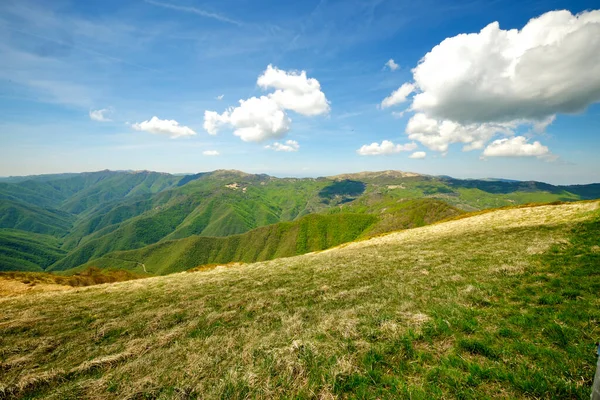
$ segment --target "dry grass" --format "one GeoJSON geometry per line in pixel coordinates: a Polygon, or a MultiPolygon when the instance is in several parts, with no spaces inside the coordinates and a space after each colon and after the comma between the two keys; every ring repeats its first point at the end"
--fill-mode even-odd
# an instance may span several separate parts
{"type": "Polygon", "coordinates": [[[62,285],[51,283],[43,283],[39,284],[33,283],[25,283],[21,281],[12,279],[7,279],[3,277],[0,277],[0,297],[15,296],[26,294],[30,294],[51,291],[58,291],[72,289],[72,286],[66,285],[62,285]]]}
{"type": "Polygon", "coordinates": [[[16,296],[43,292],[68,290],[77,287],[81,287],[107,283],[111,283],[127,281],[146,277],[146,275],[137,274],[126,270],[103,270],[94,267],[90,267],[83,271],[69,276],[38,272],[22,272],[18,271],[0,272],[0,297],[16,296]]]}
{"type": "MultiPolygon", "coordinates": [[[[559,255],[575,246],[573,228],[597,223],[599,202],[496,211],[456,221],[396,233],[326,251],[286,259],[81,288],[76,290],[0,299],[0,397],[77,398],[401,398],[577,398],[587,394],[595,361],[586,346],[600,335],[599,275],[570,279],[571,270],[551,266],[549,252],[559,255]]],[[[587,256],[597,257],[592,245],[586,242],[587,256]]]]}
{"type": "Polygon", "coordinates": [[[228,263],[224,263],[222,264],[216,263],[206,264],[197,266],[186,271],[187,272],[204,272],[215,269],[219,269],[237,267],[242,267],[247,264],[246,263],[238,262],[232,262],[228,263]]]}

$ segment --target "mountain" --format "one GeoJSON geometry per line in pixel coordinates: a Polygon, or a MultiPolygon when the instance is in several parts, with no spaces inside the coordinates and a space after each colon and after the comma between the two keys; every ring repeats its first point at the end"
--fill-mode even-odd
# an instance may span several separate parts
{"type": "Polygon", "coordinates": [[[410,229],[301,256],[91,287],[3,299],[0,320],[0,393],[7,398],[421,398],[588,398],[596,361],[594,354],[600,305],[600,201],[492,210],[451,221],[410,229]]]}
{"type": "Polygon", "coordinates": [[[81,265],[80,260],[72,261],[71,254],[49,269],[57,270],[79,266],[78,270],[84,269],[90,266],[115,269],[132,269],[136,271],[162,275],[187,270],[197,266],[216,263],[245,262],[252,262],[292,256],[325,249],[361,238],[392,231],[426,225],[450,217],[460,215],[461,211],[440,201],[426,199],[402,202],[394,209],[382,214],[339,212],[328,214],[310,214],[291,222],[283,222],[258,228],[243,234],[221,237],[192,236],[177,240],[167,240],[135,250],[112,252],[81,265]]]}
{"type": "Polygon", "coordinates": [[[60,249],[60,243],[58,239],[52,236],[17,230],[7,229],[0,229],[0,271],[20,270],[23,271],[42,271],[66,255],[65,251],[60,249]]]}
{"type": "Polygon", "coordinates": [[[71,214],[64,211],[48,208],[43,208],[24,202],[9,200],[0,200],[0,228],[8,228],[37,233],[61,236],[67,234],[76,218],[71,214]]]}
{"type": "MultiPolygon", "coordinates": [[[[277,178],[262,174],[255,175],[233,170],[219,170],[182,176],[146,171],[106,171],[6,179],[0,182],[0,227],[55,236],[61,251],[68,253],[51,266],[38,266],[43,269],[68,270],[113,252],[141,249],[154,244],[197,236],[216,238],[240,235],[261,227],[298,220],[307,215],[341,213],[376,215],[379,222],[370,234],[383,233],[401,227],[416,225],[411,220],[417,216],[402,209],[411,205],[410,201],[437,200],[464,211],[470,211],[535,202],[573,201],[600,197],[600,184],[565,186],[555,186],[537,182],[523,182],[455,179],[447,177],[436,177],[401,171],[366,172],[318,178],[277,178]]],[[[429,208],[427,202],[422,206],[430,211],[421,221],[434,222],[446,216],[443,211],[437,216],[437,207],[429,208]]],[[[18,268],[18,262],[10,262],[11,268],[18,268]]]]}

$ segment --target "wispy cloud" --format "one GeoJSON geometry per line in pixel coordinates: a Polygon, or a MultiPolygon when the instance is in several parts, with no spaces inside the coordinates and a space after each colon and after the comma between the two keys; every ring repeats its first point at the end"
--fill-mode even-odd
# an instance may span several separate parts
{"type": "Polygon", "coordinates": [[[245,24],[243,22],[235,20],[223,15],[208,11],[195,7],[182,6],[174,4],[161,2],[153,0],[144,0],[146,3],[161,7],[179,11],[184,12],[195,14],[200,16],[217,20],[223,22],[239,26],[243,26],[245,24]]]}
{"type": "Polygon", "coordinates": [[[392,71],[396,71],[399,67],[399,66],[393,59],[389,59],[385,64],[384,68],[385,67],[387,67],[392,71]]]}
{"type": "Polygon", "coordinates": [[[45,36],[38,35],[27,31],[13,28],[9,27],[5,27],[12,31],[38,39],[42,41],[50,42],[57,45],[67,48],[71,48],[103,59],[107,61],[125,64],[134,67],[149,70],[147,71],[161,72],[157,70],[140,64],[129,62],[129,61],[100,52],[87,47],[79,46],[69,43],[65,41],[55,39],[45,36]]]}
{"type": "Polygon", "coordinates": [[[112,111],[112,109],[108,108],[104,109],[94,110],[89,110],[89,115],[90,119],[95,121],[102,122],[108,122],[112,121],[108,116],[112,111]]]}

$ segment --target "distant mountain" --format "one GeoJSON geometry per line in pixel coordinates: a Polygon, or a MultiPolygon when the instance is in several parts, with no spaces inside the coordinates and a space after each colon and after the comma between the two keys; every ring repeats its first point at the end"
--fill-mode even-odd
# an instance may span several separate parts
{"type": "MultiPolygon", "coordinates": [[[[543,183],[500,180],[464,180],[398,171],[365,172],[317,178],[277,178],[262,174],[255,175],[233,170],[218,170],[181,176],[148,171],[103,171],[75,174],[44,175],[28,177],[14,177],[0,181],[0,228],[54,236],[61,252],[51,269],[58,270],[71,269],[112,252],[139,249],[157,243],[196,236],[217,238],[243,234],[260,227],[297,220],[309,214],[329,214],[342,213],[375,215],[379,221],[373,233],[390,231],[404,226],[405,205],[410,201],[427,199],[441,201],[457,209],[468,211],[534,202],[571,201],[600,198],[600,184],[556,186],[543,183]]],[[[440,215],[433,213],[422,220],[430,222],[438,220],[440,215]]],[[[3,263],[17,269],[19,263],[7,262],[4,253],[3,263]]],[[[50,267],[43,263],[38,265],[42,270],[50,267]]]]}

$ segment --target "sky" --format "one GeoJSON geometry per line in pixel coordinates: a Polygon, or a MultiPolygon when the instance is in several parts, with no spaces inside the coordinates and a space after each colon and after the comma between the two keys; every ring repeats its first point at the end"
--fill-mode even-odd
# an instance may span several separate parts
{"type": "Polygon", "coordinates": [[[361,171],[398,170],[463,178],[504,178],[566,184],[600,182],[600,12],[597,1],[527,0],[514,1],[310,0],[302,1],[176,0],[3,0],[0,4],[0,176],[104,170],[150,170],[174,173],[193,173],[225,168],[282,176],[322,176],[361,171]]]}

